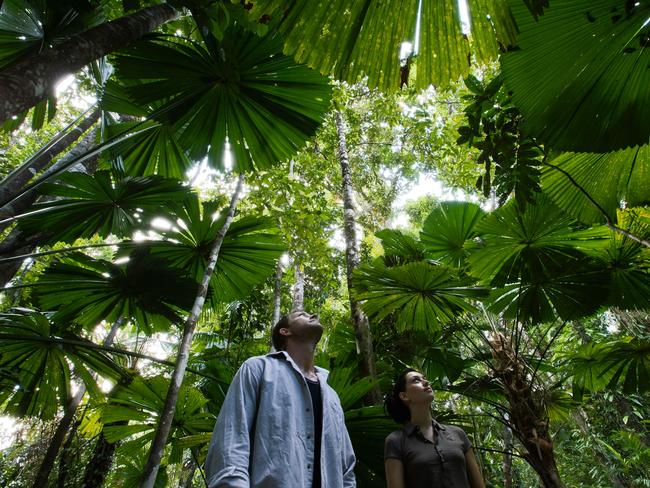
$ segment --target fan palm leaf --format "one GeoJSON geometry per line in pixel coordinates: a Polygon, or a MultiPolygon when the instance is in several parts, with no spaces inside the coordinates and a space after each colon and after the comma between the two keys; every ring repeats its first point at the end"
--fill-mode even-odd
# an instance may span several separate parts
{"type": "MultiPolygon", "coordinates": [[[[212,299],[218,302],[230,302],[246,296],[257,285],[273,273],[277,262],[284,249],[281,239],[272,221],[266,218],[242,217],[230,225],[220,249],[215,271],[210,283],[212,299]]],[[[185,205],[178,210],[179,227],[164,233],[165,241],[149,241],[144,243],[151,251],[152,255],[163,259],[176,268],[184,270],[191,279],[201,281],[212,245],[223,225],[224,211],[215,219],[218,206],[214,203],[205,203],[200,206],[197,196],[193,195],[185,200],[185,205]]]]}
{"type": "Polygon", "coordinates": [[[605,222],[608,217],[614,223],[622,201],[629,207],[645,204],[650,194],[650,145],[645,145],[604,154],[592,153],[565,153],[552,160],[543,171],[542,184],[544,190],[553,200],[558,205],[574,218],[586,223],[605,222]]]}
{"type": "Polygon", "coordinates": [[[132,116],[139,119],[146,118],[144,122],[134,121],[106,124],[106,134],[108,139],[132,132],[131,136],[111,147],[109,157],[116,161],[120,171],[129,176],[139,176],[158,175],[163,177],[184,180],[192,163],[186,153],[187,148],[182,147],[178,141],[178,131],[174,128],[164,105],[158,104],[139,105],[130,100],[124,86],[109,80],[102,94],[101,105],[104,110],[132,116]]]}
{"type": "Polygon", "coordinates": [[[223,169],[227,140],[234,159],[235,170],[240,171],[269,167],[293,155],[317,129],[329,105],[331,90],[328,80],[305,66],[296,64],[293,59],[282,54],[282,43],[278,36],[259,37],[240,28],[230,28],[220,42],[217,52],[211,52],[199,45],[155,38],[140,42],[116,56],[114,61],[120,78],[129,84],[123,88],[135,103],[143,105],[159,102],[183,100],[183,104],[173,111],[180,146],[189,148],[189,157],[196,160],[207,156],[210,166],[223,169]]]}
{"type": "MultiPolygon", "coordinates": [[[[137,438],[126,441],[121,448],[122,454],[134,454],[153,439],[158,418],[164,406],[170,381],[160,375],[149,378],[137,378],[127,386],[118,388],[111,396],[108,403],[102,408],[101,418],[105,425],[104,434],[107,440],[112,443],[126,439],[137,433],[137,438]]],[[[187,437],[212,432],[216,418],[204,408],[208,401],[195,387],[184,385],[180,389],[178,402],[174,414],[172,428],[167,442],[172,442],[187,437]]],[[[172,462],[179,462],[181,452],[172,453],[172,462]]]]}
{"type": "Polygon", "coordinates": [[[125,372],[103,352],[92,348],[83,348],[84,342],[91,343],[56,324],[43,314],[29,310],[21,310],[14,312],[0,314],[0,369],[2,373],[3,387],[0,393],[0,404],[7,414],[36,416],[42,419],[51,419],[57,412],[59,408],[66,405],[71,395],[71,379],[74,373],[92,396],[101,397],[101,393],[90,370],[114,380],[120,378],[125,372]],[[72,339],[71,343],[62,344],[61,340],[55,341],[50,339],[72,339]]]}
{"type": "Polygon", "coordinates": [[[157,176],[139,177],[127,177],[113,184],[109,172],[101,171],[91,176],[83,173],[68,173],[61,175],[56,183],[42,185],[41,192],[59,199],[33,205],[33,211],[20,217],[20,227],[29,235],[42,232],[46,237],[44,243],[66,242],[71,243],[80,238],[89,238],[97,234],[103,238],[112,234],[121,237],[130,236],[134,229],[141,227],[139,213],[146,211],[158,216],[166,208],[186,195],[187,189],[176,180],[165,179],[157,176]]]}
{"type": "Polygon", "coordinates": [[[589,258],[585,251],[605,248],[610,231],[603,227],[578,230],[573,220],[565,215],[543,194],[537,197],[535,205],[527,205],[523,213],[516,201],[512,201],[487,216],[476,225],[475,231],[481,235],[481,243],[473,245],[469,259],[470,273],[495,288],[489,300],[491,309],[496,312],[505,311],[508,317],[537,321],[553,320],[555,310],[564,318],[574,318],[594,312],[603,303],[608,291],[608,275],[602,267],[589,258]]]}
{"type": "Polygon", "coordinates": [[[130,255],[128,262],[117,265],[104,260],[94,259],[82,254],[71,255],[47,268],[35,285],[35,297],[44,308],[57,310],[54,318],[64,321],[73,321],[87,328],[93,327],[103,320],[112,322],[121,317],[131,320],[148,335],[154,330],[164,330],[172,323],[177,323],[181,320],[180,313],[191,308],[197,286],[196,282],[183,276],[183,271],[171,267],[161,259],[149,256],[143,251],[137,250],[130,255]]]}
{"type": "Polygon", "coordinates": [[[525,115],[525,127],[529,133],[555,149],[568,151],[601,153],[646,144],[650,133],[650,75],[647,68],[650,63],[650,24],[650,5],[646,2],[612,2],[608,0],[567,0],[550,6],[538,21],[531,17],[521,2],[512,2],[519,29],[518,44],[520,49],[510,51],[500,59],[506,86],[513,92],[513,100],[525,115]]]}
{"type": "Polygon", "coordinates": [[[587,392],[593,392],[608,388],[614,389],[620,386],[625,394],[640,393],[650,391],[650,341],[634,338],[622,338],[622,339],[600,343],[589,344],[583,347],[569,359],[573,375],[572,380],[574,396],[579,399],[587,392]]]}
{"type": "Polygon", "coordinates": [[[396,316],[396,325],[403,330],[409,328],[434,331],[439,330],[442,325],[451,321],[460,313],[475,310],[469,300],[486,295],[485,288],[471,286],[471,282],[458,276],[456,271],[444,266],[437,266],[424,262],[413,262],[391,268],[386,267],[379,259],[372,263],[360,266],[354,273],[354,285],[357,299],[362,303],[362,307],[367,314],[379,321],[392,314],[396,316]]]}
{"type": "Polygon", "coordinates": [[[475,229],[476,223],[482,219],[485,213],[477,204],[466,202],[441,202],[429,215],[424,222],[420,237],[421,241],[425,246],[430,256],[450,266],[457,267],[464,267],[468,252],[465,247],[465,243],[476,236],[475,229]]]}
{"type": "Polygon", "coordinates": [[[366,77],[370,86],[393,91],[401,87],[404,74],[400,51],[403,43],[408,42],[420,46],[416,59],[415,87],[420,89],[431,85],[445,85],[467,74],[473,61],[480,64],[495,59],[501,48],[514,43],[516,28],[506,0],[471,0],[467,2],[470,26],[462,30],[459,2],[449,0],[430,2],[419,2],[415,0],[392,0],[383,2],[336,0],[315,3],[305,0],[282,1],[278,0],[262,0],[254,2],[250,14],[254,18],[278,18],[280,32],[285,38],[285,52],[325,74],[332,74],[338,79],[354,83],[366,77]],[[418,16],[420,25],[419,38],[415,39],[418,16]]]}

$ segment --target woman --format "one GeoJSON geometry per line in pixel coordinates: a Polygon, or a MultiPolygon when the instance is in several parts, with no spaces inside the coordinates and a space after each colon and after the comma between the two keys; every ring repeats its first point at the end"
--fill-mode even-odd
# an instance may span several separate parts
{"type": "Polygon", "coordinates": [[[386,397],[386,410],[396,422],[404,424],[403,428],[393,432],[385,440],[385,466],[388,488],[486,488],[469,440],[462,428],[437,423],[431,416],[431,404],[433,400],[433,391],[425,377],[417,371],[410,368],[399,374],[392,393],[386,397]]]}

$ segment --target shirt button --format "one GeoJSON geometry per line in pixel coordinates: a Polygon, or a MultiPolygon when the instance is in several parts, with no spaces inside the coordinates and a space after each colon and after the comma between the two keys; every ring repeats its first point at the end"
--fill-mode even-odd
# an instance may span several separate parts
{"type": "Polygon", "coordinates": [[[307,467],[307,469],[311,469],[311,464],[308,464],[307,467]]]}
{"type": "Polygon", "coordinates": [[[311,434],[308,434],[307,437],[308,441],[309,440],[312,438],[311,434]]]}
{"type": "Polygon", "coordinates": [[[310,412],[310,408],[306,408],[306,412],[310,412]]]}

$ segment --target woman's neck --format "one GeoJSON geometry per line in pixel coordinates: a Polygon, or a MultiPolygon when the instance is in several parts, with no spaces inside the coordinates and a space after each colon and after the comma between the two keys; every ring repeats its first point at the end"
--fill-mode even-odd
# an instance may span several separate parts
{"type": "Polygon", "coordinates": [[[423,429],[432,426],[432,419],[430,407],[430,404],[426,404],[412,405],[409,407],[411,415],[410,422],[411,423],[423,429]]]}

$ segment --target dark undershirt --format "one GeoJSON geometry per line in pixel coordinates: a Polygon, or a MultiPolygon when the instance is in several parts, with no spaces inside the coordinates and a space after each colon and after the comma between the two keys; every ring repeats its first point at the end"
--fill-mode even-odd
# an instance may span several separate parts
{"type": "Polygon", "coordinates": [[[314,452],[313,479],[312,488],[321,488],[321,448],[322,426],[323,409],[321,393],[319,382],[310,380],[306,378],[310,393],[313,407],[315,431],[314,434],[314,452]]]}

